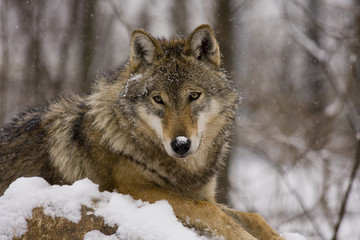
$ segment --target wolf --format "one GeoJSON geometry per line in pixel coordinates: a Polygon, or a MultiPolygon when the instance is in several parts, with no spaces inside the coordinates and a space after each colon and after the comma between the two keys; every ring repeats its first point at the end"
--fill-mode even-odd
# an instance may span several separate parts
{"type": "Polygon", "coordinates": [[[258,214],[236,211],[215,202],[217,175],[229,152],[230,139],[239,98],[227,76],[221,68],[221,60],[219,46],[210,25],[200,25],[188,37],[171,39],[155,38],[143,30],[134,30],[131,38],[129,59],[126,64],[113,71],[101,75],[95,82],[90,93],[84,96],[80,96],[70,93],[62,95],[38,108],[28,110],[19,114],[1,130],[0,141],[0,194],[3,194],[10,183],[19,177],[41,176],[52,184],[70,184],[79,179],[88,178],[99,185],[100,189],[131,195],[135,199],[152,202],[165,199],[172,207],[177,218],[185,225],[199,230],[202,234],[242,240],[259,239],[263,240],[282,239],[258,214]]]}

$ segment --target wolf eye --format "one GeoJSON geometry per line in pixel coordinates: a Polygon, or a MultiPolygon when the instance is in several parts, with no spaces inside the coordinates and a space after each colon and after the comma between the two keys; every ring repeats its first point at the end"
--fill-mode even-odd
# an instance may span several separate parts
{"type": "Polygon", "coordinates": [[[163,100],[162,100],[161,96],[157,95],[153,97],[154,101],[159,104],[164,104],[163,100]]]}
{"type": "Polygon", "coordinates": [[[202,93],[196,92],[191,92],[189,98],[190,101],[193,101],[199,98],[201,94],[202,93]]]}

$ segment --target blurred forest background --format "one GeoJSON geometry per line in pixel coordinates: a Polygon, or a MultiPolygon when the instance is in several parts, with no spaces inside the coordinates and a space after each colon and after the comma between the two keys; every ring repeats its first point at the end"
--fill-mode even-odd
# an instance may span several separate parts
{"type": "Polygon", "coordinates": [[[232,155],[220,181],[219,200],[240,210],[260,212],[279,232],[298,232],[310,239],[321,240],[360,239],[360,186],[359,181],[360,141],[360,0],[180,0],[176,1],[154,0],[52,0],[0,0],[0,125],[8,123],[13,115],[27,106],[35,106],[66,89],[82,94],[88,91],[92,80],[100,72],[114,68],[127,60],[131,33],[134,28],[144,28],[156,36],[185,36],[199,24],[208,23],[214,28],[223,54],[223,66],[231,76],[242,98],[234,139],[232,155]]]}

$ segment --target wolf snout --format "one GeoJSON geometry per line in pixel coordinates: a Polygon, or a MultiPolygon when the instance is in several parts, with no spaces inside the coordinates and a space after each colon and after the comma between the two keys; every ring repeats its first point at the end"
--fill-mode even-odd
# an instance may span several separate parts
{"type": "Polygon", "coordinates": [[[177,136],[179,137],[174,138],[171,143],[171,147],[174,152],[180,157],[185,157],[189,150],[190,150],[191,146],[191,139],[190,141],[187,137],[181,136],[177,136]]]}

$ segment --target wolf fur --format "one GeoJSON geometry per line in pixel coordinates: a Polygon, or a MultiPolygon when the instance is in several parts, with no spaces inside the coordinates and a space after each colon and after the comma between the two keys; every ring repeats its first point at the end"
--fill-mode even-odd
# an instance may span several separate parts
{"type": "Polygon", "coordinates": [[[195,228],[204,233],[223,236],[227,239],[283,239],[272,230],[259,215],[236,211],[215,203],[216,177],[229,151],[229,140],[238,102],[238,98],[226,75],[220,69],[220,51],[212,30],[208,25],[200,25],[185,39],[156,39],[143,30],[135,30],[132,35],[129,62],[115,71],[102,75],[95,83],[90,94],[82,97],[72,94],[63,95],[40,108],[30,109],[20,114],[1,130],[0,143],[0,191],[2,195],[10,183],[19,177],[40,176],[52,184],[70,184],[79,179],[88,178],[98,184],[101,190],[114,190],[150,202],[165,199],[171,204],[178,219],[185,224],[195,228]]]}

